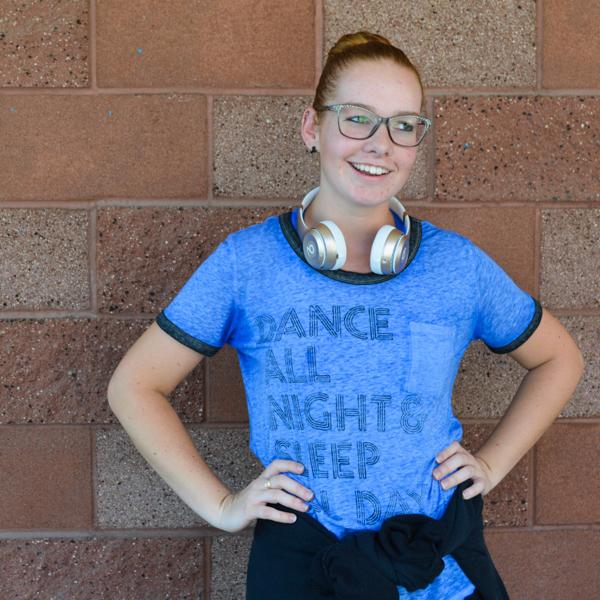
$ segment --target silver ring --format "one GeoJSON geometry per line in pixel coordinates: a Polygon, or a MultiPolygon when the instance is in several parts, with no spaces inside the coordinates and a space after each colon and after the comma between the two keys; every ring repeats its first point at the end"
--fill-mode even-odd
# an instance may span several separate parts
{"type": "Polygon", "coordinates": [[[272,488],[271,483],[271,481],[269,477],[265,483],[265,488],[270,488],[270,489],[272,488]]]}

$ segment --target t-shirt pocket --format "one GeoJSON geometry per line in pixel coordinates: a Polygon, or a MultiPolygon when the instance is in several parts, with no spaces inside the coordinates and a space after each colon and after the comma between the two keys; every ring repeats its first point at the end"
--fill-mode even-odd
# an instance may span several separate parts
{"type": "Polygon", "coordinates": [[[424,394],[439,395],[443,393],[450,384],[450,380],[454,358],[456,326],[419,322],[409,322],[410,334],[410,361],[407,387],[408,391],[424,394]]]}

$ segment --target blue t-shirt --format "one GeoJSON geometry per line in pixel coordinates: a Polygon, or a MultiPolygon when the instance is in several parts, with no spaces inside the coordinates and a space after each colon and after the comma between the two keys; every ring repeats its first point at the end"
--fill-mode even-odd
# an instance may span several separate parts
{"type": "MultiPolygon", "coordinates": [[[[440,519],[455,489],[444,490],[431,474],[437,465],[435,455],[453,441],[462,439],[462,428],[452,409],[452,388],[463,355],[472,340],[481,339],[493,352],[504,353],[515,349],[533,333],[541,318],[540,302],[520,288],[495,261],[468,238],[412,216],[408,266],[398,275],[315,270],[304,258],[294,209],[228,235],[197,269],[156,319],[159,326],[182,344],[211,357],[226,343],[237,350],[248,406],[251,449],[265,467],[277,458],[295,460],[305,465],[303,474],[285,473],[316,493],[308,513],[341,539],[348,532],[379,529],[386,518],[399,514],[417,513],[440,519]]],[[[414,600],[461,600],[476,589],[450,554],[446,556],[444,570],[428,587],[411,593],[399,585],[398,592],[414,600]]],[[[402,222],[394,215],[398,229],[402,222]]]]}

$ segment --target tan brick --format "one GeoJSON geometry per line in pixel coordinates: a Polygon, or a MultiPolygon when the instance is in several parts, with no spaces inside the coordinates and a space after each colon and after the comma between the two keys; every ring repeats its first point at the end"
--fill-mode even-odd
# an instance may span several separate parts
{"type": "MultiPolygon", "coordinates": [[[[217,98],[214,103],[214,176],[213,193],[217,196],[291,199],[298,205],[309,190],[319,185],[320,177],[319,155],[308,153],[300,134],[301,119],[304,109],[312,104],[313,97],[301,97],[232,96],[217,98]]],[[[432,138],[428,133],[427,141],[419,146],[416,162],[407,182],[399,194],[401,198],[421,198],[427,195],[426,181],[427,159],[432,138]]]]}
{"type": "Polygon", "coordinates": [[[211,573],[211,600],[240,600],[245,598],[246,579],[248,563],[254,528],[250,528],[249,535],[222,535],[212,538],[211,553],[212,564],[211,573]]]}
{"type": "MultiPolygon", "coordinates": [[[[527,500],[528,486],[528,458],[526,454],[495,488],[483,497],[484,502],[483,517],[484,527],[523,527],[527,525],[528,504],[527,500]]],[[[496,426],[489,424],[464,424],[463,429],[463,440],[460,444],[472,453],[476,453],[485,443],[496,426]]]]}
{"type": "Polygon", "coordinates": [[[265,219],[268,215],[287,210],[279,207],[267,209],[253,208],[125,208],[112,207],[98,210],[98,280],[99,306],[101,311],[149,313],[154,316],[167,305],[202,262],[228,234],[265,219]]]}
{"type": "Polygon", "coordinates": [[[84,310],[89,308],[90,299],[87,230],[88,218],[86,211],[80,210],[42,209],[6,209],[0,209],[0,306],[0,310],[60,309],[84,310]]]}
{"type": "Polygon", "coordinates": [[[600,208],[564,209],[542,209],[541,242],[541,293],[544,301],[552,307],[563,308],[587,308],[596,309],[600,307],[600,279],[597,275],[600,271],[600,208]]]}
{"type": "MultiPolygon", "coordinates": [[[[197,527],[207,526],[206,522],[180,499],[137,450],[124,430],[120,428],[104,428],[96,431],[97,483],[96,490],[97,526],[104,529],[138,527],[197,527]]],[[[249,448],[249,429],[205,429],[189,425],[187,429],[198,452],[221,481],[232,491],[238,491],[244,488],[265,469],[249,448]]]]}
{"type": "Polygon", "coordinates": [[[0,25],[0,87],[7,88],[72,88],[87,87],[89,83],[89,2],[57,2],[2,2],[1,19],[0,25]]]}
{"type": "Polygon", "coordinates": [[[324,0],[324,23],[325,27],[324,60],[327,52],[341,35],[365,29],[385,36],[402,49],[421,72],[425,85],[438,87],[471,86],[534,86],[536,81],[535,46],[535,24],[536,14],[535,1],[506,0],[500,3],[489,0],[480,0],[475,4],[466,0],[447,2],[422,1],[418,2],[388,2],[381,0],[367,2],[340,0],[324,0]]]}

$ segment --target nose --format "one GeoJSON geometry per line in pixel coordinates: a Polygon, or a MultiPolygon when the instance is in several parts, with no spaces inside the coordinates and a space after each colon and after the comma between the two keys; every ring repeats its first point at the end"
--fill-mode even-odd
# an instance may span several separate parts
{"type": "Polygon", "coordinates": [[[370,151],[374,151],[378,153],[389,153],[393,145],[386,123],[382,121],[372,136],[366,140],[366,149],[370,151]]]}

